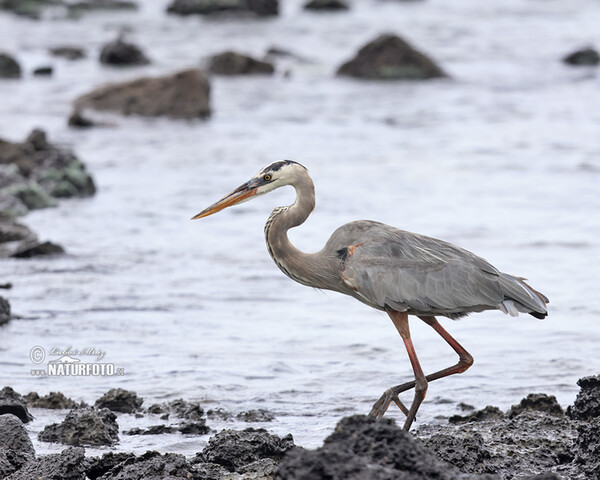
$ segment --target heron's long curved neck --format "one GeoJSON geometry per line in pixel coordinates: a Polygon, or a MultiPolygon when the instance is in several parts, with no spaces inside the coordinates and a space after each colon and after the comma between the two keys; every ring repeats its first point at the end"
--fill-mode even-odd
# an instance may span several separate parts
{"type": "Polygon", "coordinates": [[[307,173],[297,178],[290,184],[296,189],[296,201],[289,206],[275,208],[269,217],[265,225],[265,234],[268,251],[277,265],[287,276],[300,283],[318,288],[322,282],[319,274],[322,269],[316,254],[307,254],[297,249],[289,240],[287,233],[288,229],[301,225],[306,220],[315,207],[315,195],[314,184],[307,173]]]}

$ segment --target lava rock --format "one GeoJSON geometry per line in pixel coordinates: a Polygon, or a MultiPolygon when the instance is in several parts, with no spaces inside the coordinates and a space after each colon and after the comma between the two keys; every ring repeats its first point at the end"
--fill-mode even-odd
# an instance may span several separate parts
{"type": "MultiPolygon", "coordinates": [[[[9,322],[11,318],[11,309],[9,301],[3,297],[0,296],[0,326],[9,322]]],[[[0,229],[0,237],[2,233],[0,229]]]]}
{"type": "Polygon", "coordinates": [[[236,418],[245,422],[270,422],[274,420],[275,416],[270,412],[264,409],[257,409],[255,410],[250,410],[243,412],[239,413],[236,418]]]}
{"type": "Polygon", "coordinates": [[[600,479],[600,418],[596,418],[591,421],[578,426],[578,437],[575,443],[576,451],[576,462],[582,465],[582,469],[589,479],[600,479]]]}
{"type": "Polygon", "coordinates": [[[22,75],[21,67],[14,57],[4,53],[0,53],[0,78],[12,79],[16,78],[20,78],[22,75]]]}
{"type": "Polygon", "coordinates": [[[128,0],[84,0],[76,2],[70,2],[67,4],[70,15],[76,15],[82,12],[88,11],[105,10],[135,10],[139,7],[136,2],[128,0]]]}
{"type": "Polygon", "coordinates": [[[567,408],[567,414],[570,418],[575,419],[589,421],[600,416],[600,375],[590,376],[579,379],[577,383],[581,388],[573,405],[567,408]]]}
{"type": "Polygon", "coordinates": [[[290,450],[294,445],[291,433],[281,439],[278,435],[273,435],[262,429],[247,428],[241,431],[231,430],[223,430],[211,438],[202,452],[202,457],[206,462],[219,464],[230,471],[239,471],[242,467],[258,460],[268,458],[278,461],[282,459],[286,451],[290,450]]]}
{"type": "Polygon", "coordinates": [[[5,386],[0,392],[0,415],[8,414],[12,414],[19,418],[24,424],[34,419],[27,409],[27,404],[21,395],[13,390],[11,386],[5,386]]]}
{"type": "Polygon", "coordinates": [[[80,111],[76,110],[75,109],[69,117],[67,122],[68,126],[75,128],[89,128],[97,125],[98,124],[89,118],[84,116],[80,111]]]}
{"type": "Polygon", "coordinates": [[[10,414],[0,415],[0,478],[4,478],[19,469],[29,461],[35,458],[35,451],[33,445],[21,420],[14,415],[10,414]]]}
{"type": "Polygon", "coordinates": [[[233,414],[219,407],[220,408],[213,409],[209,409],[206,413],[208,419],[214,420],[218,420],[229,421],[233,420],[233,414]]]}
{"type": "Polygon", "coordinates": [[[65,252],[64,247],[46,240],[45,242],[34,242],[30,244],[25,244],[20,247],[13,253],[9,256],[15,258],[30,258],[39,256],[43,256],[64,254],[65,252]]]}
{"type": "Polygon", "coordinates": [[[149,428],[143,429],[138,427],[122,432],[126,435],[151,435],[168,434],[173,433],[177,430],[174,427],[162,424],[160,425],[154,425],[147,427],[149,428]]]}
{"type": "Polygon", "coordinates": [[[169,453],[161,455],[158,451],[149,451],[138,457],[129,458],[117,464],[101,476],[96,478],[100,480],[162,480],[166,479],[171,480],[180,479],[204,478],[196,476],[194,467],[190,465],[184,456],[179,454],[169,453]]]}
{"type": "Polygon", "coordinates": [[[170,13],[184,16],[197,14],[198,15],[208,15],[218,13],[251,13],[260,16],[274,16],[279,14],[279,0],[173,0],[171,4],[167,7],[167,12],[170,13]]]}
{"type": "Polygon", "coordinates": [[[95,402],[95,407],[99,409],[104,408],[117,412],[126,413],[133,413],[141,409],[143,399],[139,398],[135,392],[126,390],[119,388],[112,388],[95,402]]]}
{"type": "Polygon", "coordinates": [[[223,75],[240,75],[263,74],[272,74],[274,70],[273,64],[255,59],[249,56],[229,51],[212,56],[209,63],[209,71],[214,74],[223,75]]]}
{"type": "Polygon", "coordinates": [[[462,472],[473,473],[477,465],[482,465],[491,458],[492,455],[480,434],[474,432],[471,434],[459,435],[437,434],[432,436],[424,442],[425,447],[430,448],[442,460],[446,461],[459,468],[462,472]]]}
{"type": "Polygon", "coordinates": [[[526,398],[522,399],[519,405],[513,405],[508,413],[509,418],[513,418],[526,410],[535,410],[545,412],[551,415],[560,416],[564,415],[564,411],[558,402],[555,396],[551,396],[544,394],[529,394],[526,398]]]}
{"type": "Polygon", "coordinates": [[[586,48],[571,53],[563,58],[563,62],[570,65],[581,66],[594,66],[600,64],[600,55],[596,49],[590,48],[586,48]]]}
{"type": "Polygon", "coordinates": [[[80,406],[79,404],[66,396],[61,392],[51,392],[41,398],[37,392],[31,392],[23,397],[29,406],[29,407],[51,409],[72,409],[80,406]]]}
{"type": "Polygon", "coordinates": [[[46,455],[30,461],[19,470],[6,480],[31,480],[35,479],[54,480],[86,480],[85,467],[86,467],[85,452],[83,448],[70,447],[64,450],[59,454],[54,454],[46,455]]]}
{"type": "Polygon", "coordinates": [[[77,60],[85,58],[86,56],[85,50],[83,48],[72,46],[57,46],[49,49],[50,54],[57,57],[61,57],[65,58],[69,60],[77,60]]]}
{"type": "Polygon", "coordinates": [[[344,2],[340,0],[311,0],[304,5],[304,9],[308,10],[323,11],[341,11],[348,10],[349,6],[344,2]]]}
{"type": "MultiPolygon", "coordinates": [[[[16,221],[11,217],[0,216],[0,257],[8,257],[21,244],[29,244],[37,239],[37,236],[26,226],[16,221]]],[[[16,197],[4,197],[13,199],[16,197]]],[[[2,198],[1,193],[0,198],[2,198]]]]}
{"type": "Polygon", "coordinates": [[[36,76],[51,76],[53,72],[53,67],[51,66],[42,66],[35,68],[33,71],[33,75],[36,76]]]}
{"type": "Polygon", "coordinates": [[[357,480],[362,479],[379,480],[397,478],[404,478],[414,480],[436,479],[441,480],[457,479],[459,473],[457,469],[449,464],[438,459],[421,445],[412,435],[396,426],[392,419],[376,419],[366,416],[356,415],[344,418],[338,423],[333,434],[326,438],[323,446],[313,451],[296,448],[287,453],[277,472],[278,478],[289,480],[305,479],[318,480],[357,480]]]}
{"type": "Polygon", "coordinates": [[[205,421],[203,418],[202,420],[190,422],[182,422],[177,428],[179,432],[183,434],[194,435],[204,435],[210,433],[211,429],[207,426],[205,421]]]}
{"type": "Polygon", "coordinates": [[[92,457],[88,459],[86,472],[88,479],[95,480],[111,470],[112,469],[123,462],[128,461],[134,461],[136,456],[132,453],[127,453],[121,452],[119,453],[109,452],[99,457],[92,457]]]}
{"type": "Polygon", "coordinates": [[[456,415],[449,417],[449,423],[455,424],[462,423],[477,422],[492,419],[499,419],[504,417],[504,413],[497,407],[493,406],[486,406],[485,408],[474,412],[466,416],[456,415]]]}
{"type": "Polygon", "coordinates": [[[196,402],[188,402],[182,399],[177,399],[172,401],[161,404],[154,404],[147,408],[147,412],[154,414],[166,414],[168,419],[169,414],[175,415],[176,417],[194,421],[204,421],[204,411],[201,405],[196,402]]]}
{"type": "Polygon", "coordinates": [[[338,69],[337,74],[367,79],[390,80],[420,80],[447,76],[444,71],[433,62],[429,57],[413,48],[412,46],[396,35],[384,34],[362,47],[353,59],[345,63],[338,69]]]}
{"type": "Polygon", "coordinates": [[[126,66],[148,65],[150,61],[140,48],[134,44],[126,42],[120,38],[116,40],[108,43],[102,47],[99,59],[101,63],[109,65],[126,66]]]}
{"type": "Polygon", "coordinates": [[[90,407],[71,410],[62,423],[58,424],[53,424],[45,427],[38,437],[41,441],[62,443],[68,445],[82,446],[87,445],[91,446],[112,445],[118,441],[118,427],[115,414],[106,408],[100,410],[90,407]]]}
{"type": "Polygon", "coordinates": [[[199,70],[191,69],[167,76],[154,78],[144,78],[117,84],[106,85],[78,98],[75,102],[75,108],[79,110],[88,107],[96,110],[111,111],[116,111],[125,115],[160,116],[189,119],[194,118],[207,118],[210,114],[209,98],[210,92],[210,85],[205,75],[199,70]]]}
{"type": "Polygon", "coordinates": [[[35,19],[40,18],[43,8],[50,5],[59,5],[63,3],[62,0],[29,0],[25,1],[21,0],[0,0],[0,10],[10,11],[15,14],[35,19]]]}

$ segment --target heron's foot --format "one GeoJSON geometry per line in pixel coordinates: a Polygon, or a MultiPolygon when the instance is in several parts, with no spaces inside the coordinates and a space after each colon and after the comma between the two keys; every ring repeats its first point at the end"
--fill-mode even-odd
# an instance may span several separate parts
{"type": "Polygon", "coordinates": [[[400,400],[398,396],[397,387],[392,387],[384,392],[382,396],[376,401],[368,415],[377,418],[382,418],[388,409],[391,403],[394,402],[403,413],[408,417],[409,411],[406,407],[400,400]]]}

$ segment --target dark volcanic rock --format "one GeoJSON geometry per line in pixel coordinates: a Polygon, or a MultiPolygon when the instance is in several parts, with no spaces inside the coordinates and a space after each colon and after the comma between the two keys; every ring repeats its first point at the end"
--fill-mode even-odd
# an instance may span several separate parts
{"type": "Polygon", "coordinates": [[[582,465],[582,469],[589,479],[600,479],[600,416],[587,423],[581,424],[578,428],[578,437],[576,441],[576,462],[582,465]]]}
{"type": "MultiPolygon", "coordinates": [[[[29,228],[22,224],[15,221],[13,218],[0,215],[0,257],[7,257],[14,253],[17,250],[25,245],[30,245],[37,241],[37,236],[29,228]]],[[[6,199],[13,199],[16,197],[3,197],[6,199]]],[[[1,195],[1,188],[0,191],[0,199],[1,195]]],[[[23,206],[25,212],[27,211],[23,206]]]]}
{"type": "Polygon", "coordinates": [[[438,459],[421,445],[412,435],[401,430],[392,420],[386,419],[377,420],[370,417],[357,415],[344,418],[338,423],[334,432],[325,441],[323,446],[313,451],[297,448],[289,451],[278,469],[278,478],[289,480],[303,479],[320,480],[367,480],[399,479],[422,480],[429,479],[448,480],[457,478],[459,471],[450,465],[438,459]]]}
{"type": "Polygon", "coordinates": [[[20,468],[29,461],[35,458],[35,451],[31,441],[23,424],[17,417],[11,414],[0,415],[0,478],[4,478],[20,468]]]}
{"type": "MultiPolygon", "coordinates": [[[[9,322],[11,318],[11,309],[9,301],[3,297],[0,296],[0,326],[4,324],[9,322]]],[[[0,233],[1,235],[1,230],[0,233]]]]}
{"type": "Polygon", "coordinates": [[[89,118],[84,116],[79,110],[75,110],[69,117],[67,122],[68,126],[76,128],[89,128],[97,125],[98,124],[89,118]]]}
{"type": "Polygon", "coordinates": [[[76,402],[66,396],[61,392],[51,392],[41,398],[37,392],[31,392],[23,397],[30,407],[50,409],[72,409],[79,406],[76,402]]]}
{"type": "Polygon", "coordinates": [[[13,253],[9,256],[16,258],[30,258],[40,256],[63,254],[65,251],[63,247],[49,241],[43,242],[34,242],[30,244],[25,244],[20,247],[13,253]]]}
{"type": "Polygon", "coordinates": [[[183,434],[194,435],[204,435],[210,433],[211,429],[207,426],[205,420],[203,419],[197,421],[183,422],[177,427],[178,431],[183,434]]]}
{"type": "Polygon", "coordinates": [[[252,58],[252,57],[231,51],[227,51],[211,57],[209,64],[209,71],[214,74],[225,75],[237,75],[260,74],[271,74],[275,71],[272,64],[252,58]]]}
{"type": "Polygon", "coordinates": [[[180,72],[169,76],[153,78],[143,78],[123,83],[106,85],[78,98],[75,103],[76,111],[87,107],[98,110],[115,111],[127,115],[158,116],[165,116],[173,118],[204,118],[210,115],[209,97],[210,87],[208,80],[201,71],[192,69],[180,72]]]}
{"type": "Polygon", "coordinates": [[[251,13],[260,16],[269,16],[278,15],[279,11],[279,0],[173,0],[171,4],[167,7],[167,12],[184,16],[196,14],[201,15],[208,15],[216,13],[251,13]]]}
{"type": "Polygon", "coordinates": [[[150,61],[140,48],[134,44],[123,41],[120,37],[116,40],[108,43],[102,47],[100,55],[100,62],[104,64],[123,66],[145,65],[150,63],[150,61]]]}
{"type": "Polygon", "coordinates": [[[304,9],[310,10],[323,11],[339,11],[348,10],[349,6],[344,2],[340,0],[311,0],[304,5],[304,9]]]}
{"type": "Polygon", "coordinates": [[[126,390],[119,388],[112,388],[101,397],[95,401],[95,408],[107,408],[112,411],[124,413],[133,413],[141,409],[143,399],[139,398],[135,392],[126,390]]]}
{"type": "Polygon", "coordinates": [[[197,402],[188,402],[182,399],[177,399],[172,401],[161,404],[154,404],[147,408],[147,413],[158,414],[174,415],[177,417],[194,421],[203,421],[204,411],[201,405],[197,402]]]}
{"type": "Polygon", "coordinates": [[[486,406],[485,408],[474,412],[466,416],[456,415],[450,417],[449,422],[454,424],[463,423],[475,422],[492,419],[499,419],[504,417],[504,413],[497,407],[493,406],[486,406]]]}
{"type": "Polygon", "coordinates": [[[62,4],[62,0],[26,0],[28,1],[20,0],[0,0],[0,10],[5,10],[10,11],[18,15],[25,16],[36,19],[40,17],[42,11],[46,6],[62,4]]]}
{"type": "Polygon", "coordinates": [[[586,48],[571,53],[563,58],[563,62],[571,65],[582,66],[594,66],[600,64],[600,54],[595,49],[591,48],[586,48]]]}
{"type": "Polygon", "coordinates": [[[99,457],[92,457],[88,459],[86,473],[89,479],[95,480],[126,460],[134,460],[136,456],[132,453],[119,453],[109,452],[99,457]]]}
{"type": "Polygon", "coordinates": [[[139,7],[136,2],[128,0],[81,0],[83,1],[71,2],[68,3],[69,12],[72,14],[76,14],[82,12],[100,10],[135,10],[139,7]]]}
{"type": "Polygon", "coordinates": [[[0,53],[0,78],[20,78],[22,74],[20,65],[13,57],[9,55],[4,53],[0,53]]]}
{"type": "Polygon", "coordinates": [[[390,80],[417,80],[448,76],[428,56],[416,50],[410,45],[399,37],[395,35],[386,34],[381,36],[362,47],[353,59],[345,63],[338,69],[337,74],[367,79],[390,80]]]}
{"type": "Polygon", "coordinates": [[[482,465],[493,456],[487,447],[481,435],[475,432],[461,435],[436,434],[431,437],[424,443],[426,447],[430,447],[437,455],[441,459],[448,462],[457,467],[463,472],[473,473],[477,465],[482,465]]]}
{"type": "Polygon", "coordinates": [[[161,455],[158,451],[149,451],[138,457],[131,457],[117,464],[100,477],[96,477],[102,480],[153,480],[198,479],[202,479],[205,477],[198,477],[195,473],[194,467],[189,464],[184,456],[179,454],[169,453],[161,455]]]}
{"type": "Polygon", "coordinates": [[[42,66],[35,68],[33,71],[33,75],[36,76],[51,76],[53,72],[53,67],[51,66],[42,66]]]}
{"type": "Polygon", "coordinates": [[[257,409],[255,410],[250,410],[243,412],[239,413],[236,418],[245,422],[270,422],[274,420],[275,416],[270,412],[264,409],[257,409]]]}
{"type": "Polygon", "coordinates": [[[545,412],[551,415],[561,416],[565,414],[562,408],[558,403],[555,396],[551,396],[544,394],[529,394],[526,398],[522,399],[519,405],[513,405],[508,413],[509,418],[513,418],[526,410],[535,410],[545,412]]]}
{"type": "Polygon", "coordinates": [[[162,424],[160,425],[153,425],[148,427],[144,429],[138,427],[122,432],[126,435],[156,435],[168,433],[167,434],[173,433],[177,430],[174,427],[162,424]]]}
{"type": "Polygon", "coordinates": [[[38,437],[41,441],[62,443],[68,445],[82,446],[83,445],[95,446],[104,445],[112,445],[118,441],[118,426],[116,420],[116,415],[108,409],[102,409],[98,410],[91,407],[72,410],[61,424],[53,424],[45,427],[38,437]]]}
{"type": "Polygon", "coordinates": [[[25,401],[21,395],[13,390],[10,386],[5,386],[0,392],[0,415],[8,414],[12,414],[19,418],[22,422],[26,423],[32,420],[33,418],[29,412],[25,401]]]}
{"type": "Polygon", "coordinates": [[[64,450],[59,454],[54,454],[46,455],[28,462],[25,466],[9,477],[7,480],[32,480],[36,479],[51,480],[86,480],[85,468],[86,464],[84,448],[71,447],[64,450]]]}
{"type": "Polygon", "coordinates": [[[63,57],[69,60],[77,60],[85,58],[86,54],[84,49],[79,47],[69,46],[60,46],[58,47],[54,47],[49,50],[52,55],[59,57],[63,57]]]}
{"type": "Polygon", "coordinates": [[[244,466],[261,459],[269,458],[278,461],[282,459],[286,451],[294,446],[292,435],[290,434],[282,438],[276,435],[272,435],[263,429],[248,428],[242,431],[228,430],[223,430],[210,439],[207,445],[202,452],[203,459],[207,462],[221,465],[230,471],[237,471],[244,466]]]}
{"type": "Polygon", "coordinates": [[[590,376],[579,379],[577,383],[581,388],[573,405],[568,407],[567,414],[570,418],[589,421],[600,416],[600,375],[590,376]]]}

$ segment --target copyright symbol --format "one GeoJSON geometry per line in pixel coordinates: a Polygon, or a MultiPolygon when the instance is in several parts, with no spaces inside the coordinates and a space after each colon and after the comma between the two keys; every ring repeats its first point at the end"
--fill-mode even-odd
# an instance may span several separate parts
{"type": "Polygon", "coordinates": [[[45,351],[42,347],[38,346],[35,346],[31,349],[30,354],[30,360],[35,364],[41,364],[44,360],[46,356],[45,351]]]}

